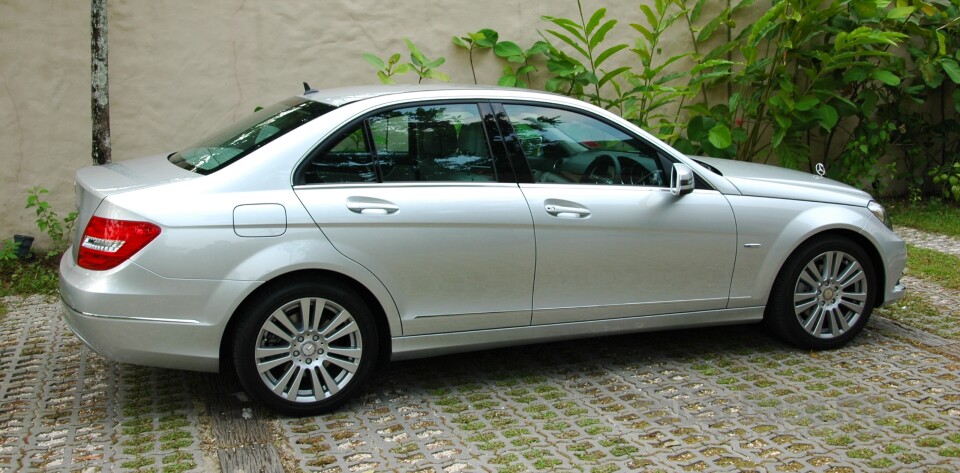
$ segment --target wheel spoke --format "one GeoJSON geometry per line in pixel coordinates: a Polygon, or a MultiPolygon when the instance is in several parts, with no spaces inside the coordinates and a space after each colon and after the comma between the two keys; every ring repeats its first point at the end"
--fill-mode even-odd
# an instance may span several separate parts
{"type": "Polygon", "coordinates": [[[321,364],[317,369],[319,370],[323,378],[324,384],[326,386],[326,390],[331,396],[339,392],[339,386],[336,382],[331,376],[325,366],[321,364]]]}
{"type": "Polygon", "coordinates": [[[277,310],[271,315],[270,319],[274,320],[278,322],[292,334],[298,334],[301,330],[297,329],[284,310],[282,308],[277,310]]]}
{"type": "Polygon", "coordinates": [[[824,311],[821,306],[817,306],[804,325],[804,329],[809,333],[818,336],[822,329],[824,315],[824,311]]]}
{"type": "Polygon", "coordinates": [[[831,319],[831,324],[832,334],[839,335],[849,330],[849,325],[847,319],[839,308],[835,308],[830,311],[831,319]]]}
{"type": "Polygon", "coordinates": [[[288,362],[292,361],[292,358],[289,354],[288,356],[271,360],[270,361],[260,362],[257,363],[257,368],[260,373],[264,373],[276,367],[288,362]]]}
{"type": "MultiPolygon", "coordinates": [[[[322,383],[320,377],[317,373],[318,368],[314,367],[309,370],[313,387],[313,395],[314,401],[319,401],[325,398],[326,396],[324,393],[324,383],[322,383]]],[[[319,369],[321,370],[324,368],[320,367],[319,369]]]]}
{"type": "Polygon", "coordinates": [[[311,299],[306,298],[299,300],[300,304],[301,328],[296,331],[303,332],[309,326],[316,309],[312,308],[311,299]]]}
{"type": "Polygon", "coordinates": [[[284,340],[290,344],[292,344],[294,339],[290,334],[283,330],[283,328],[279,327],[273,319],[268,319],[263,326],[263,330],[272,334],[284,340]]]}
{"type": "Polygon", "coordinates": [[[292,382],[286,396],[288,400],[294,401],[297,399],[299,388],[301,384],[304,373],[304,368],[299,366],[295,367],[296,375],[292,382]]]}
{"type": "Polygon", "coordinates": [[[335,339],[328,336],[329,333],[348,321],[349,320],[352,324],[352,317],[350,313],[342,308],[335,318],[329,323],[327,325],[321,333],[323,336],[329,340],[335,339]]]}
{"type": "Polygon", "coordinates": [[[815,299],[810,299],[805,302],[797,304],[795,307],[795,311],[797,314],[801,314],[810,308],[818,304],[818,301],[814,298],[815,299]]]}
{"type": "Polygon", "coordinates": [[[355,373],[358,367],[357,363],[337,358],[327,358],[327,361],[351,373],[355,373]]]}
{"type": "Polygon", "coordinates": [[[310,324],[305,324],[313,331],[319,331],[320,325],[327,302],[325,299],[314,299],[315,303],[314,307],[314,311],[310,320],[310,324]]]}
{"type": "Polygon", "coordinates": [[[328,347],[328,353],[338,355],[354,360],[356,360],[360,358],[362,354],[362,348],[348,348],[334,347],[330,346],[332,347],[328,347]]]}
{"type": "Polygon", "coordinates": [[[289,385],[292,378],[296,371],[300,369],[293,364],[291,364],[284,373],[282,377],[274,383],[272,390],[275,394],[279,396],[283,396],[283,393],[289,385]]]}
{"type": "Polygon", "coordinates": [[[290,345],[283,347],[258,347],[255,352],[255,358],[259,360],[266,358],[270,358],[279,355],[288,355],[287,358],[289,358],[290,345]]]}
{"type": "Polygon", "coordinates": [[[332,342],[350,334],[357,332],[359,337],[359,328],[355,322],[352,319],[349,324],[346,325],[335,333],[331,335],[325,337],[328,342],[332,342]]]}
{"type": "Polygon", "coordinates": [[[854,269],[852,264],[850,270],[844,273],[844,275],[840,276],[837,281],[843,289],[866,280],[866,275],[860,268],[858,264],[854,269]]]}
{"type": "Polygon", "coordinates": [[[851,311],[858,315],[862,313],[864,307],[862,303],[858,304],[854,302],[843,299],[840,303],[841,306],[845,307],[851,311]]]}
{"type": "Polygon", "coordinates": [[[820,272],[815,265],[814,261],[810,261],[801,273],[799,279],[803,282],[814,288],[816,288],[824,279],[820,272]]]}

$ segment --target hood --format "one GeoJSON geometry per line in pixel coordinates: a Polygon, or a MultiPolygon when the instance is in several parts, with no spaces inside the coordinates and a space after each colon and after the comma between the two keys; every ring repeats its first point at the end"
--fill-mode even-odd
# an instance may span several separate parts
{"type": "Polygon", "coordinates": [[[825,202],[860,206],[864,206],[872,199],[870,194],[845,184],[813,174],[769,165],[724,159],[690,156],[694,160],[704,164],[718,172],[739,190],[741,195],[825,202]]]}

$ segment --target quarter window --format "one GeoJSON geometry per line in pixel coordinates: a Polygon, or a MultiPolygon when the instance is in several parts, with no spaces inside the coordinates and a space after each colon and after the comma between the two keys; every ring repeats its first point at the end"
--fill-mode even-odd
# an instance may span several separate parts
{"type": "Polygon", "coordinates": [[[667,185],[662,163],[654,147],[598,119],[567,110],[538,106],[505,104],[504,108],[519,140],[524,155],[532,171],[535,182],[653,186],[663,187],[667,185]]]}

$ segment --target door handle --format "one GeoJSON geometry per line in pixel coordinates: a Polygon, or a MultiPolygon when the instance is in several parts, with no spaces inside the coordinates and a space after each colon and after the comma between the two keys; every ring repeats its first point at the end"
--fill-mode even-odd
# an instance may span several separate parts
{"type": "Polygon", "coordinates": [[[590,210],[582,207],[552,204],[546,204],[544,207],[547,213],[553,216],[564,218],[584,218],[590,216],[591,214],[590,210]]]}
{"type": "Polygon", "coordinates": [[[400,207],[388,201],[380,199],[359,197],[351,197],[347,199],[346,205],[347,209],[355,213],[369,215],[383,215],[396,213],[400,207]]]}

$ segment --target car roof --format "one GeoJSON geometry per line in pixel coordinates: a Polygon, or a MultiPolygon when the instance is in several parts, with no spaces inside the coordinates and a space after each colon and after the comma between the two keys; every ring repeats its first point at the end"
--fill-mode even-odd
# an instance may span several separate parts
{"type": "Polygon", "coordinates": [[[531,96],[563,97],[552,93],[522,89],[504,87],[457,84],[417,84],[415,85],[366,85],[342,87],[308,91],[301,95],[302,97],[337,107],[351,103],[388,95],[430,92],[443,92],[464,91],[464,97],[473,96],[480,96],[501,95],[506,97],[531,96]]]}

